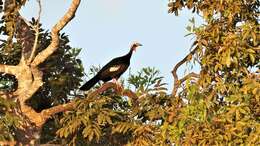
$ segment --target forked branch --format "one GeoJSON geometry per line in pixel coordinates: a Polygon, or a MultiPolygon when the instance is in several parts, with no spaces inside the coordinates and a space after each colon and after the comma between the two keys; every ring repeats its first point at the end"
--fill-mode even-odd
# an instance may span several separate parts
{"type": "Polygon", "coordinates": [[[70,7],[63,17],[59,20],[53,28],[52,27],[51,36],[52,40],[50,45],[36,56],[31,65],[34,66],[36,66],[45,61],[52,53],[56,51],[59,44],[59,33],[74,17],[77,9],[81,1],[82,0],[73,0],[71,5],[70,6],[70,7]]]}
{"type": "Polygon", "coordinates": [[[177,72],[178,68],[186,62],[189,61],[196,52],[198,49],[198,47],[195,47],[194,50],[193,50],[185,57],[179,62],[176,64],[172,71],[172,72],[174,79],[174,84],[173,88],[172,95],[175,96],[180,85],[186,80],[191,77],[199,77],[199,75],[195,73],[193,73],[193,72],[189,74],[183,78],[179,80],[178,77],[177,72]]]}

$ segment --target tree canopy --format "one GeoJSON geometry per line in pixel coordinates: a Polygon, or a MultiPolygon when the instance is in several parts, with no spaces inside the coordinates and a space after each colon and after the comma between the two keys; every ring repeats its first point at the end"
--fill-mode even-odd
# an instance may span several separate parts
{"type": "MultiPolygon", "coordinates": [[[[172,90],[165,88],[164,79],[158,70],[151,67],[147,67],[121,80],[123,84],[119,87],[111,82],[97,85],[87,92],[83,93],[78,90],[83,76],[83,67],[78,56],[80,49],[71,47],[69,43],[69,36],[60,33],[63,27],[72,20],[80,4],[80,0],[72,0],[71,6],[50,32],[41,27],[40,19],[41,9],[41,4],[39,0],[39,16],[29,21],[19,14],[21,6],[26,5],[27,0],[5,0],[5,2],[0,1],[0,8],[2,14],[0,32],[1,37],[0,54],[0,145],[29,144],[87,145],[100,146],[132,145],[136,146],[169,145],[260,145],[260,59],[259,10],[260,2],[256,0],[226,0],[214,1],[206,0],[202,1],[194,0],[170,0],[168,4],[168,12],[177,15],[184,9],[188,9],[202,17],[204,21],[203,25],[195,26],[195,19],[191,18],[187,28],[194,39],[189,53],[173,67],[172,74],[174,78],[172,90]],[[181,79],[177,73],[178,68],[186,63],[200,66],[200,72],[190,72],[181,79]]],[[[90,75],[94,75],[99,68],[93,67],[90,75]]]]}

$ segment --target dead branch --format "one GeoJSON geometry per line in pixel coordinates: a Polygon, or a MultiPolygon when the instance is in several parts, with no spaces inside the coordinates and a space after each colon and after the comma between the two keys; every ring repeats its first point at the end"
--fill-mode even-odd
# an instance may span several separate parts
{"type": "Polygon", "coordinates": [[[63,17],[58,21],[56,25],[52,28],[51,35],[52,40],[50,45],[36,56],[31,65],[34,66],[36,66],[43,62],[55,51],[56,51],[59,44],[59,33],[74,17],[77,9],[79,5],[81,0],[73,0],[71,5],[70,7],[63,17]]]}
{"type": "MultiPolygon", "coordinates": [[[[177,72],[178,68],[186,62],[189,61],[196,52],[198,49],[198,47],[194,47],[196,48],[193,50],[185,57],[179,62],[176,64],[172,71],[172,72],[174,79],[174,85],[172,93],[173,96],[175,96],[180,85],[182,83],[186,80],[185,78],[185,76],[182,80],[179,80],[178,77],[177,72]]],[[[197,74],[195,75],[195,73],[191,73],[193,74],[189,74],[189,76],[186,76],[186,79],[187,78],[192,75],[193,75],[197,76],[197,74]]]]}

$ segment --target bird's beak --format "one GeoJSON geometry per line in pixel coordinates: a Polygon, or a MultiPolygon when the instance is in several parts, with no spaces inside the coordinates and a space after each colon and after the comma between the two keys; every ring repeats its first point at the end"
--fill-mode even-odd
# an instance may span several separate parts
{"type": "Polygon", "coordinates": [[[138,43],[137,42],[137,46],[144,46],[142,44],[138,43]]]}
{"type": "Polygon", "coordinates": [[[134,44],[137,46],[133,48],[134,53],[135,52],[137,47],[142,46],[144,46],[142,44],[138,43],[134,44]]]}

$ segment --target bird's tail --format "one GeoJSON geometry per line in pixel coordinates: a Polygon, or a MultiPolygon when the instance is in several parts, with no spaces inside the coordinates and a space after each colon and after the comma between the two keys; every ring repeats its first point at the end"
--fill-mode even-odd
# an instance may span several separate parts
{"type": "Polygon", "coordinates": [[[81,85],[80,90],[87,91],[88,90],[96,84],[99,80],[97,76],[95,76],[87,82],[82,86],[81,85]]]}

